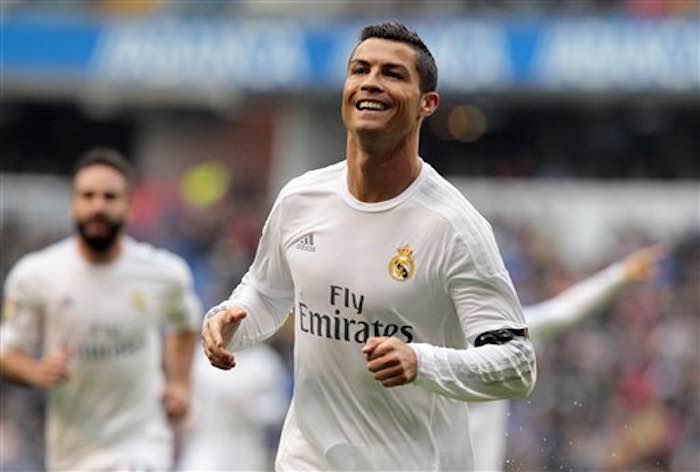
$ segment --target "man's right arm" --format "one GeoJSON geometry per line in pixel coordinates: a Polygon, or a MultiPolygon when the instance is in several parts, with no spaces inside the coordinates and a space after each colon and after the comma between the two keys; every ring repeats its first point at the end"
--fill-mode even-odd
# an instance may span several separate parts
{"type": "Polygon", "coordinates": [[[202,330],[202,341],[205,352],[211,363],[220,368],[229,369],[236,365],[231,351],[243,349],[270,337],[284,324],[293,302],[293,282],[284,251],[284,243],[282,233],[282,196],[279,196],[264,226],[253,264],[228,300],[210,309],[205,318],[202,330]]]}
{"type": "Polygon", "coordinates": [[[68,366],[69,356],[68,352],[60,351],[40,359],[35,359],[18,350],[9,350],[4,352],[0,356],[0,376],[12,382],[23,385],[39,388],[48,389],[54,387],[68,378],[69,374],[68,366]]]}
{"type": "Polygon", "coordinates": [[[12,268],[5,282],[2,318],[0,325],[0,376],[15,383],[42,388],[51,388],[67,378],[69,353],[64,350],[53,352],[40,359],[35,359],[27,353],[37,352],[41,336],[43,309],[41,293],[42,282],[37,269],[37,255],[29,255],[24,257],[12,268]]]}

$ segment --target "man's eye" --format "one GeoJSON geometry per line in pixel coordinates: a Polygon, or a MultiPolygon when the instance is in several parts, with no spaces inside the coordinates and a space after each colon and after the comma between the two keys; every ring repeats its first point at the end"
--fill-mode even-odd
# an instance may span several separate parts
{"type": "Polygon", "coordinates": [[[365,72],[365,69],[361,67],[356,67],[358,68],[354,68],[350,71],[354,74],[361,74],[365,72]]]}
{"type": "Polygon", "coordinates": [[[387,71],[386,70],[385,75],[390,77],[400,79],[404,77],[400,74],[400,73],[392,71],[387,71]]]}

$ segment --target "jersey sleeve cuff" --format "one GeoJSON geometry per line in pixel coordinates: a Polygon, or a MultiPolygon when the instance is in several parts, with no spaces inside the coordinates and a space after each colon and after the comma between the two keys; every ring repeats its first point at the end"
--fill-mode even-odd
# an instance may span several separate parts
{"type": "Polygon", "coordinates": [[[415,384],[420,385],[426,378],[429,372],[435,372],[435,365],[433,349],[431,345],[424,343],[409,343],[408,345],[414,350],[417,360],[415,384]]]}

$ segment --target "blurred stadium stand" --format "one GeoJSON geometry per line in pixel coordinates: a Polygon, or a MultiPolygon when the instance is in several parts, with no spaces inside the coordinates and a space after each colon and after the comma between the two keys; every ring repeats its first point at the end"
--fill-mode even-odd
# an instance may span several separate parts
{"type": "Polygon", "coordinates": [[[56,2],[48,0],[17,0],[7,5],[14,10],[65,11],[74,12],[77,8],[81,13],[114,16],[164,15],[168,14],[191,15],[267,16],[274,17],[294,15],[301,17],[335,17],[406,14],[443,14],[447,11],[463,15],[478,13],[506,15],[511,14],[575,14],[579,13],[596,14],[623,14],[647,16],[692,15],[697,12],[695,2],[691,0],[562,0],[554,1],[490,0],[386,0],[374,2],[359,2],[345,1],[325,2],[318,0],[269,1],[241,0],[233,2],[225,0],[209,0],[205,2],[185,2],[173,0],[131,0],[127,2],[116,0],[103,0],[56,2]]]}
{"type": "MultiPolygon", "coordinates": [[[[70,233],[67,209],[71,168],[79,153],[95,145],[114,146],[128,155],[141,170],[129,230],[135,236],[172,249],[186,257],[194,271],[197,289],[207,305],[225,297],[249,266],[272,197],[292,175],[342,159],[345,137],[337,110],[347,57],[363,24],[398,16],[422,34],[438,59],[443,107],[424,125],[420,153],[443,174],[448,175],[491,220],[523,304],[539,301],[642,245],[661,239],[672,247],[657,283],[628,290],[607,312],[540,352],[541,378],[532,399],[516,403],[510,419],[508,470],[700,470],[699,370],[700,176],[700,46],[697,2],[651,0],[412,2],[203,2],[94,0],[81,2],[17,1],[1,5],[3,93],[0,99],[0,177],[2,209],[0,272],[4,275],[21,255],[70,233]]],[[[41,467],[41,395],[0,384],[0,470],[33,470],[41,467]]],[[[291,363],[290,335],[286,332],[272,341],[291,363]]]]}

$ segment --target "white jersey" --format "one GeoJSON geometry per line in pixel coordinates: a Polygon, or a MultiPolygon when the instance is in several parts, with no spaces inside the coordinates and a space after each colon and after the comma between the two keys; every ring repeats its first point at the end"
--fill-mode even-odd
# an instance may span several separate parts
{"type": "Polygon", "coordinates": [[[40,350],[47,354],[66,348],[71,353],[69,363],[70,379],[49,391],[46,430],[46,464],[49,469],[60,470],[127,469],[164,469],[170,465],[172,454],[172,434],[162,406],[164,375],[162,369],[161,328],[180,331],[192,329],[198,321],[199,304],[192,290],[189,269],[181,259],[168,252],[125,238],[122,252],[115,262],[103,265],[91,264],[79,255],[77,239],[69,238],[21,259],[11,271],[5,285],[6,308],[2,325],[1,342],[3,350],[18,348],[29,355],[40,350]]]}
{"type": "Polygon", "coordinates": [[[345,161],[295,179],[283,189],[267,220],[253,265],[228,301],[210,310],[210,315],[231,305],[243,308],[248,314],[234,336],[231,347],[234,351],[270,336],[280,327],[291,305],[295,315],[295,383],[293,399],[283,430],[276,465],[278,470],[363,469],[389,470],[465,470],[471,467],[467,410],[461,401],[521,397],[530,392],[535,378],[534,354],[529,339],[519,337],[506,344],[466,349],[477,335],[492,329],[525,327],[520,305],[495,243],[490,226],[453,186],[424,162],[419,177],[398,197],[379,203],[362,203],[348,192],[345,161]],[[414,384],[385,389],[368,371],[361,349],[370,336],[393,336],[412,344],[418,358],[418,374],[414,384]]]}
{"type": "Polygon", "coordinates": [[[269,460],[269,449],[267,433],[281,424],[289,404],[288,389],[288,375],[280,357],[273,349],[263,343],[235,354],[237,366],[234,372],[224,371],[213,367],[200,349],[193,366],[191,418],[183,433],[181,454],[177,469],[184,471],[198,471],[269,470],[271,464],[269,460]]]}
{"type": "MultiPolygon", "coordinates": [[[[597,312],[625,283],[624,272],[621,264],[616,264],[569,288],[557,296],[553,298],[529,307],[524,307],[524,313],[533,339],[537,345],[551,338],[592,314],[597,312]]],[[[472,433],[472,445],[474,449],[474,464],[476,470],[493,471],[502,470],[506,452],[508,401],[493,401],[470,404],[470,429],[472,433]]]]}

